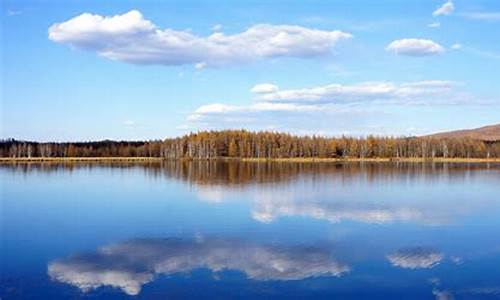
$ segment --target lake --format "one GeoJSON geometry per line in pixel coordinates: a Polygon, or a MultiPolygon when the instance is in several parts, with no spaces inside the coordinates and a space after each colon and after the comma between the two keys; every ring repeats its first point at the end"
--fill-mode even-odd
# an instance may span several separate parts
{"type": "Polygon", "coordinates": [[[222,299],[262,298],[395,299],[500,299],[500,163],[297,163],[213,162],[202,161],[113,164],[5,164],[0,166],[1,192],[1,299],[222,299]]]}

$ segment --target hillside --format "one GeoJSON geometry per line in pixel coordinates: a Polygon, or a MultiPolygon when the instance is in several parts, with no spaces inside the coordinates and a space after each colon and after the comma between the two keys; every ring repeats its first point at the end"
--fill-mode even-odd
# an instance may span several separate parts
{"type": "Polygon", "coordinates": [[[491,125],[478,128],[474,129],[460,130],[438,133],[427,136],[429,137],[440,138],[471,138],[479,140],[488,141],[500,141],[500,124],[495,125],[491,125]]]}

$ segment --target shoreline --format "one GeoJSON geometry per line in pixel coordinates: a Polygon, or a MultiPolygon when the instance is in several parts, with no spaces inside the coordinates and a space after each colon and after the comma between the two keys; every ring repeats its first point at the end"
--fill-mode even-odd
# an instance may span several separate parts
{"type": "Polygon", "coordinates": [[[417,163],[430,162],[436,163],[437,162],[471,163],[482,162],[500,162],[500,158],[417,158],[235,158],[225,157],[205,159],[171,159],[159,157],[33,157],[29,158],[25,157],[14,158],[10,157],[0,157],[0,163],[34,163],[38,162],[42,163],[47,162],[61,163],[80,162],[94,162],[98,163],[105,162],[146,162],[169,161],[204,161],[208,160],[213,161],[229,161],[252,162],[275,162],[308,163],[350,162],[413,162],[417,163]]]}
{"type": "Polygon", "coordinates": [[[319,163],[324,162],[414,162],[418,163],[427,162],[462,162],[466,163],[471,162],[500,162],[500,158],[277,158],[271,159],[249,158],[241,158],[236,160],[244,161],[253,162],[251,161],[260,162],[270,161],[279,162],[315,162],[319,163]]]}
{"type": "Polygon", "coordinates": [[[0,163],[18,163],[41,162],[130,162],[163,161],[165,158],[155,157],[33,157],[29,158],[25,157],[14,158],[8,157],[0,157],[0,163]]]}

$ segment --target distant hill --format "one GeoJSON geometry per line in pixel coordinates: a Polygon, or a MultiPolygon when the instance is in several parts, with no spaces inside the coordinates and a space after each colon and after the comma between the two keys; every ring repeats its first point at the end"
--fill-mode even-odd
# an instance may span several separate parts
{"type": "Polygon", "coordinates": [[[471,138],[479,140],[488,141],[500,141],[500,124],[495,125],[491,125],[478,128],[474,129],[460,130],[438,133],[426,136],[428,137],[443,138],[471,138]]]}

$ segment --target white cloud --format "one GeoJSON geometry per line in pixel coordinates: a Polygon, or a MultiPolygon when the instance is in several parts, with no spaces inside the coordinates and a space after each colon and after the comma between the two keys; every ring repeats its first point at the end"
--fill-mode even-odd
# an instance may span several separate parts
{"type": "Polygon", "coordinates": [[[282,90],[276,85],[265,84],[265,86],[257,85],[250,91],[257,93],[257,99],[261,101],[272,102],[320,104],[330,103],[335,104],[372,102],[401,103],[414,104],[418,98],[425,97],[442,95],[451,91],[453,87],[453,82],[449,81],[433,80],[429,81],[408,82],[399,84],[390,82],[367,82],[351,85],[344,85],[335,83],[323,86],[308,88],[288,90],[282,90]]]}
{"type": "MultiPolygon", "coordinates": [[[[261,102],[248,105],[230,105],[218,103],[204,105],[195,110],[196,111],[188,116],[187,121],[191,123],[201,123],[207,125],[211,123],[230,124],[234,126],[243,126],[242,122],[261,121],[265,119],[271,121],[276,114],[289,113],[302,114],[309,112],[317,112],[324,111],[328,108],[315,105],[301,105],[290,103],[278,103],[261,102]]],[[[279,115],[277,119],[279,121],[279,115]]]]}
{"type": "Polygon", "coordinates": [[[441,26],[441,23],[439,22],[434,22],[427,25],[427,26],[431,28],[436,28],[441,26]]]}
{"type": "MultiPolygon", "coordinates": [[[[459,84],[451,81],[441,80],[422,81],[398,83],[392,82],[364,82],[347,85],[334,83],[328,85],[296,89],[283,89],[272,83],[258,84],[251,89],[254,95],[254,101],[246,104],[210,103],[200,106],[187,117],[187,130],[245,128],[256,130],[282,130],[299,134],[304,132],[315,133],[323,131],[332,134],[343,134],[346,128],[350,128],[350,134],[358,134],[354,132],[375,133],[374,128],[362,127],[372,121],[380,120],[381,105],[409,105],[413,106],[446,105],[486,104],[497,103],[499,100],[482,98],[468,94],[461,89],[459,84]],[[335,120],[336,130],[331,129],[331,120],[335,120]]],[[[377,129],[376,133],[381,134],[381,130],[377,129]]],[[[412,134],[406,130],[404,134],[412,134]]],[[[391,117],[385,113],[385,118],[391,117]]],[[[389,132],[394,135],[394,130],[389,132]]]]}
{"type": "Polygon", "coordinates": [[[425,39],[421,39],[410,38],[404,39],[396,40],[390,43],[386,48],[386,50],[394,53],[399,55],[418,56],[424,56],[437,55],[442,54],[445,50],[441,45],[431,40],[425,39]]]}
{"type": "Polygon", "coordinates": [[[410,269],[428,269],[433,267],[437,265],[441,262],[443,258],[443,254],[437,251],[428,249],[421,248],[417,248],[403,249],[387,256],[387,258],[393,266],[410,269]]]}
{"type": "Polygon", "coordinates": [[[438,8],[433,12],[433,16],[438,16],[447,15],[451,14],[454,10],[455,8],[453,2],[450,0],[448,1],[438,8]]]}
{"type": "Polygon", "coordinates": [[[461,13],[460,16],[462,16],[466,18],[474,20],[489,21],[500,21],[500,12],[467,12],[465,13],[461,13]]]}
{"type": "MultiPolygon", "coordinates": [[[[348,127],[352,130],[354,135],[362,131],[358,128],[366,123],[368,113],[364,113],[355,108],[351,108],[347,109],[330,104],[306,104],[284,103],[257,102],[249,105],[231,105],[218,103],[201,106],[187,117],[185,131],[214,129],[212,130],[243,128],[255,130],[272,130],[285,131],[297,134],[316,134],[322,132],[332,134],[336,133],[339,134],[345,133],[344,128],[348,127]],[[344,124],[349,123],[353,120],[356,120],[356,126],[344,124]],[[331,128],[331,120],[335,120],[336,128],[331,128]]],[[[380,116],[380,112],[376,115],[380,116]]]]}
{"type": "Polygon", "coordinates": [[[337,262],[328,250],[320,248],[302,247],[279,247],[236,240],[209,238],[199,238],[195,240],[169,239],[140,239],[104,247],[93,253],[82,255],[74,255],[66,259],[52,261],[48,266],[48,274],[52,279],[78,287],[84,292],[104,286],[119,288],[128,295],[138,295],[143,285],[154,280],[157,275],[170,275],[180,273],[188,273],[196,269],[205,268],[215,273],[227,270],[234,270],[242,272],[250,279],[259,280],[297,280],[311,277],[324,276],[340,276],[351,270],[347,265],[337,262]]]}
{"type": "Polygon", "coordinates": [[[217,103],[214,104],[204,105],[198,108],[194,113],[203,114],[213,113],[216,114],[221,114],[233,112],[253,112],[276,111],[298,111],[319,110],[320,108],[316,106],[312,105],[299,105],[291,103],[271,103],[263,102],[245,106],[229,105],[217,103]]]}
{"type": "Polygon", "coordinates": [[[351,34],[340,31],[329,31],[306,28],[301,26],[260,24],[255,25],[240,33],[232,35],[226,35],[221,32],[216,32],[206,37],[198,36],[186,31],[179,31],[172,29],[160,29],[150,21],[143,18],[142,14],[138,10],[133,10],[124,14],[109,17],[85,13],[64,22],[53,24],[49,29],[49,39],[57,43],[67,44],[73,47],[96,52],[101,56],[114,60],[135,64],[149,64],[172,65],[195,64],[203,63],[207,66],[218,66],[230,64],[241,63],[267,58],[286,57],[295,57],[306,58],[329,55],[333,47],[340,41],[351,38],[351,34]]]}
{"type": "Polygon", "coordinates": [[[454,50],[458,50],[462,48],[462,45],[458,43],[453,44],[450,48],[450,49],[454,50]]]}
{"type": "Polygon", "coordinates": [[[223,27],[221,24],[217,24],[213,26],[212,29],[214,31],[221,31],[223,27]]]}
{"type": "Polygon", "coordinates": [[[268,93],[272,93],[278,91],[279,87],[273,84],[265,83],[263,84],[258,84],[254,86],[251,90],[252,93],[258,93],[256,94],[264,93],[262,94],[268,93]]]}

